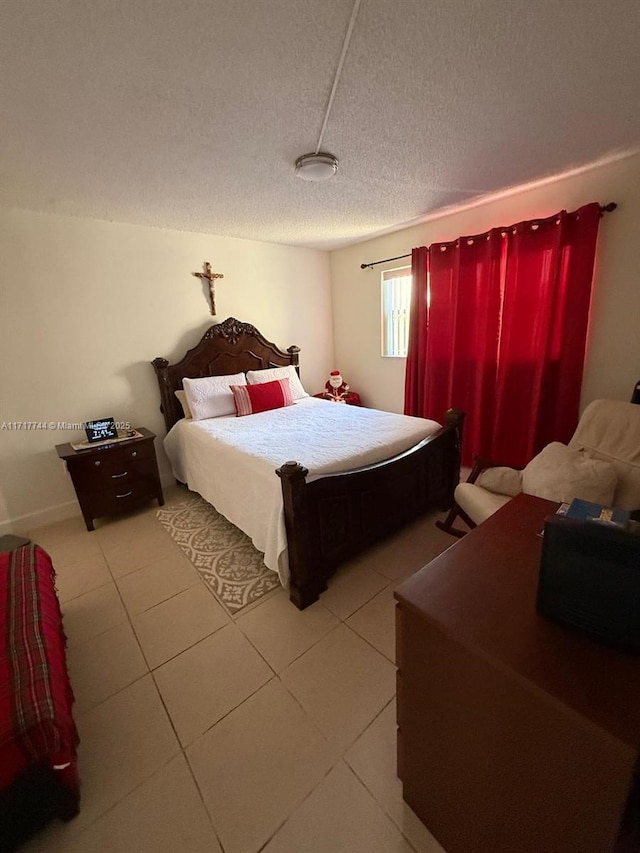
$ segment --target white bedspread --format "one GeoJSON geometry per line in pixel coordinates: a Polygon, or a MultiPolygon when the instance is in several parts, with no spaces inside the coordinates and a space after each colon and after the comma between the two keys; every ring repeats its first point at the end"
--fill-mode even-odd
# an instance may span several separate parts
{"type": "Polygon", "coordinates": [[[288,586],[289,577],[281,482],[274,471],[287,461],[297,461],[309,470],[308,480],[333,473],[346,471],[389,458],[413,446],[440,428],[439,424],[433,421],[334,403],[314,398],[305,398],[292,406],[240,418],[229,416],[197,421],[180,419],[165,438],[164,445],[175,476],[211,503],[219,512],[250,536],[256,548],[264,554],[265,565],[278,573],[283,586],[288,586]]]}

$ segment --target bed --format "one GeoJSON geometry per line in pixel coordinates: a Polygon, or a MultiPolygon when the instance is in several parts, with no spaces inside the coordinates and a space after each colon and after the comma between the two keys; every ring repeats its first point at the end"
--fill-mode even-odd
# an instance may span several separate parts
{"type": "Polygon", "coordinates": [[[54,586],[54,572],[49,555],[35,544],[0,553],[0,851],[12,850],[51,818],[70,819],[79,811],[79,788],[76,760],[78,737],[72,714],[73,697],[66,669],[65,644],[60,609],[54,586]]]}
{"type": "Polygon", "coordinates": [[[293,442],[291,454],[282,456],[282,448],[270,448],[290,414],[305,422],[312,416],[333,422],[338,432],[357,410],[361,412],[361,432],[372,432],[372,410],[344,406],[312,398],[300,401],[271,420],[269,411],[247,418],[214,418],[216,428],[222,429],[235,461],[215,456],[220,437],[206,438],[207,422],[185,423],[182,408],[174,392],[183,390],[183,379],[234,374],[274,367],[299,367],[299,347],[291,346],[285,352],[266,339],[253,325],[231,318],[210,327],[196,346],[174,365],[164,358],[154,359],[168,438],[164,440],[178,480],[185,481],[252,538],[257,547],[265,553],[265,563],[278,572],[294,604],[301,609],[317,600],[338,565],[432,508],[450,508],[459,476],[463,414],[453,409],[447,413],[445,425],[381,412],[380,416],[421,423],[422,433],[402,437],[404,444],[376,448],[373,456],[361,446],[353,458],[339,457],[345,468],[336,471],[336,461],[319,465],[315,456],[310,470],[303,444],[293,442]],[[264,435],[247,454],[259,459],[257,472],[235,444],[230,421],[245,429],[265,423],[264,435]],[[242,502],[265,505],[267,520],[259,535],[250,520],[239,518],[235,510],[242,502]],[[175,471],[176,446],[178,454],[187,452],[189,472],[175,471]],[[211,473],[204,472],[210,454],[211,473]],[[195,440],[184,438],[188,432],[195,440]]]}

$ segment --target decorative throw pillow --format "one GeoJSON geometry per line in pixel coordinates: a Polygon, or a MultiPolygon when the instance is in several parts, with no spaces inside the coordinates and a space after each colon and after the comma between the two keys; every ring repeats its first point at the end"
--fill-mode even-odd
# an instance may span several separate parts
{"type": "Polygon", "coordinates": [[[249,386],[270,382],[281,379],[288,379],[290,383],[292,396],[294,401],[308,397],[309,395],[305,390],[301,382],[297,372],[293,365],[283,367],[269,368],[247,372],[247,382],[249,386]]]}
{"type": "Polygon", "coordinates": [[[293,401],[289,382],[287,378],[254,385],[231,386],[231,390],[235,403],[236,412],[239,417],[292,405],[293,401]]]}
{"type": "Polygon", "coordinates": [[[496,466],[484,470],[479,476],[476,482],[477,485],[493,493],[501,495],[507,495],[512,497],[522,492],[522,472],[515,469],[503,466],[496,466]]]}
{"type": "Polygon", "coordinates": [[[545,447],[522,471],[522,490],[526,493],[559,502],[570,502],[574,497],[606,505],[612,504],[617,481],[617,474],[614,467],[607,462],[590,458],[583,453],[558,442],[553,442],[545,447]]]}
{"type": "Polygon", "coordinates": [[[186,397],[186,392],[183,390],[176,390],[175,395],[179,401],[181,405],[185,419],[192,419],[193,416],[186,397]]]}
{"type": "Polygon", "coordinates": [[[235,408],[233,395],[230,390],[230,385],[247,385],[243,372],[231,375],[203,377],[194,379],[184,378],[183,384],[189,406],[191,410],[193,419],[197,420],[235,414],[235,408]]]}

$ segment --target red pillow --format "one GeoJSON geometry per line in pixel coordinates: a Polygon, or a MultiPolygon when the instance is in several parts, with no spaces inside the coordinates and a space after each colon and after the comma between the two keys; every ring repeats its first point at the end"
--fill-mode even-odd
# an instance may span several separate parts
{"type": "Polygon", "coordinates": [[[244,416],[260,412],[293,405],[293,401],[289,379],[282,379],[255,385],[231,385],[230,389],[233,394],[237,417],[244,416]]]}

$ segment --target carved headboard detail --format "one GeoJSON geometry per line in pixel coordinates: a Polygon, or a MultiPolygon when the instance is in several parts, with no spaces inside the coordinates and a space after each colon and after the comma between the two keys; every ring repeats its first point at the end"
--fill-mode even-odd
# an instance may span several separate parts
{"type": "Polygon", "coordinates": [[[182,389],[182,378],[196,378],[217,375],[225,375],[270,367],[293,365],[299,373],[298,346],[290,346],[285,352],[269,341],[252,325],[230,317],[221,323],[215,324],[208,328],[197,345],[188,351],[179,362],[170,365],[167,359],[159,357],[152,362],[158,379],[161,398],[161,410],[164,416],[167,432],[184,415],[174,391],[182,389]]]}

